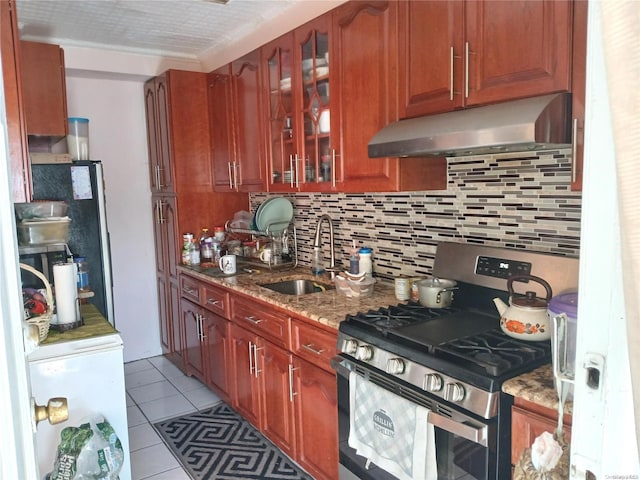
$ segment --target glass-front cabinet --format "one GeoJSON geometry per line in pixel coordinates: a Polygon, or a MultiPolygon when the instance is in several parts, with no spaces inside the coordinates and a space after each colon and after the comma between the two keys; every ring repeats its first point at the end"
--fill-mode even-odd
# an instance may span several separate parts
{"type": "MultiPolygon", "coordinates": [[[[270,191],[323,191],[334,190],[336,186],[336,158],[331,125],[329,44],[331,23],[329,17],[322,17],[266,45],[262,51],[267,80],[269,101],[269,137],[270,191]]],[[[336,131],[334,138],[339,138],[336,131]]]]}

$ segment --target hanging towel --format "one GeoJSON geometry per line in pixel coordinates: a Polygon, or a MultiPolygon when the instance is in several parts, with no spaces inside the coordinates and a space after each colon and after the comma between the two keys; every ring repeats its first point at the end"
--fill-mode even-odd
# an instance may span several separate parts
{"type": "Polygon", "coordinates": [[[350,396],[350,431],[348,443],[360,455],[401,480],[437,480],[437,473],[434,426],[428,423],[429,410],[373,384],[354,372],[350,372],[349,382],[350,396]]]}

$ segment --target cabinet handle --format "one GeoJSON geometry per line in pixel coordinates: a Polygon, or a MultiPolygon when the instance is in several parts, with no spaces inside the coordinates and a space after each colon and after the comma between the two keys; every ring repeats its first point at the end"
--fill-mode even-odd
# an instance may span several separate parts
{"type": "Polygon", "coordinates": [[[289,364],[288,366],[289,386],[289,398],[290,402],[293,402],[293,397],[297,395],[298,393],[293,391],[293,372],[298,369],[294,368],[293,364],[289,364]]]}
{"type": "Polygon", "coordinates": [[[468,98],[469,94],[469,42],[465,42],[465,99],[468,98]]]}
{"type": "Polygon", "coordinates": [[[201,315],[199,314],[196,315],[196,320],[197,336],[199,341],[201,341],[202,336],[201,327],[201,315]]]}
{"type": "Polygon", "coordinates": [[[291,153],[289,157],[290,163],[290,170],[289,168],[290,174],[290,187],[292,188],[294,187],[293,172],[293,156],[291,153]]]}
{"type": "Polygon", "coordinates": [[[255,375],[256,379],[261,371],[258,367],[258,362],[257,353],[258,351],[263,349],[263,347],[259,348],[258,349],[257,344],[252,344],[253,353],[254,361],[254,377],[255,375]]]}
{"type": "Polygon", "coordinates": [[[164,212],[165,202],[161,200],[159,200],[158,203],[158,216],[159,224],[161,224],[165,222],[164,212]]]}
{"type": "Polygon", "coordinates": [[[450,48],[450,101],[453,101],[454,97],[454,48],[452,45],[450,48]]]}
{"type": "Polygon", "coordinates": [[[156,224],[160,225],[160,220],[159,205],[160,201],[158,200],[156,200],[154,209],[155,217],[156,224]]]}
{"type": "Polygon", "coordinates": [[[577,142],[578,122],[578,118],[574,118],[572,124],[572,163],[571,161],[572,169],[572,183],[576,182],[577,175],[576,171],[577,165],[577,142]]]}
{"type": "Polygon", "coordinates": [[[250,375],[252,375],[254,374],[253,355],[253,346],[252,342],[249,342],[248,344],[248,348],[250,367],[250,375]]]}
{"type": "Polygon", "coordinates": [[[157,188],[160,189],[164,188],[164,184],[162,182],[162,171],[165,169],[163,169],[159,166],[157,166],[157,175],[158,179],[157,188]]]}
{"type": "Polygon", "coordinates": [[[244,319],[256,325],[262,322],[264,321],[262,319],[258,319],[252,316],[245,316],[244,319]]]}
{"type": "Polygon", "coordinates": [[[300,182],[299,166],[299,162],[301,159],[298,155],[297,153],[295,156],[295,170],[296,184],[296,188],[299,188],[300,182]]]}
{"type": "Polygon", "coordinates": [[[337,154],[335,149],[332,149],[332,185],[335,189],[336,185],[336,158],[337,154]]]}
{"type": "Polygon", "coordinates": [[[204,315],[200,315],[199,322],[200,335],[199,336],[201,341],[204,342],[207,337],[204,332],[204,323],[203,323],[205,319],[204,315]]]}
{"type": "Polygon", "coordinates": [[[154,186],[158,189],[160,188],[159,167],[160,166],[156,165],[154,167],[154,181],[155,185],[154,186]]]}
{"type": "Polygon", "coordinates": [[[234,189],[233,184],[232,171],[231,162],[228,162],[228,169],[229,185],[230,189],[234,189]]]}
{"type": "Polygon", "coordinates": [[[235,190],[238,190],[238,179],[239,175],[238,172],[239,166],[237,162],[235,160],[233,163],[233,170],[234,184],[235,190]]]}
{"type": "Polygon", "coordinates": [[[302,347],[307,350],[308,350],[317,355],[320,355],[325,352],[324,351],[323,349],[317,349],[312,346],[312,344],[303,344],[302,347]]]}
{"type": "Polygon", "coordinates": [[[195,295],[197,294],[197,290],[186,286],[183,286],[183,291],[188,294],[191,295],[195,295]]]}
{"type": "Polygon", "coordinates": [[[466,42],[465,45],[465,98],[469,98],[469,83],[470,79],[469,72],[469,56],[471,55],[475,55],[475,52],[471,51],[469,47],[469,42],[466,42]]]}
{"type": "Polygon", "coordinates": [[[208,298],[207,300],[207,304],[215,306],[222,306],[222,302],[213,298],[208,298]]]}

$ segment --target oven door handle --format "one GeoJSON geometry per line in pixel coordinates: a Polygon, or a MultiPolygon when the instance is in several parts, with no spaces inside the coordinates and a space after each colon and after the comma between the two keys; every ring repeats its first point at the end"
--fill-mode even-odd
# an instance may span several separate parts
{"type": "Polygon", "coordinates": [[[451,419],[429,410],[428,417],[428,423],[440,428],[448,432],[485,447],[488,447],[488,428],[486,425],[479,427],[473,426],[455,421],[451,419]]]}
{"type": "MultiPolygon", "coordinates": [[[[429,410],[427,422],[443,430],[485,447],[488,446],[488,425],[477,426],[462,422],[460,418],[456,420],[443,416],[431,410],[429,410]]],[[[330,362],[333,369],[339,374],[348,379],[353,367],[349,368],[352,364],[346,359],[338,355],[332,358],[330,362]]]]}

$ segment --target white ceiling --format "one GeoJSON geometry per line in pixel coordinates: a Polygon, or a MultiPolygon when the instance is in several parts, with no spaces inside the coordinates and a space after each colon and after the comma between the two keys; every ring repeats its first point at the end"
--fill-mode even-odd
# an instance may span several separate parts
{"type": "Polygon", "coordinates": [[[282,14],[294,4],[305,0],[228,0],[227,4],[216,3],[217,0],[17,0],[18,21],[21,39],[71,46],[107,49],[123,52],[189,58],[197,58],[203,53],[235,42],[249,34],[261,24],[282,14]]]}

